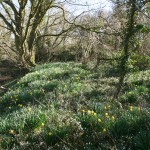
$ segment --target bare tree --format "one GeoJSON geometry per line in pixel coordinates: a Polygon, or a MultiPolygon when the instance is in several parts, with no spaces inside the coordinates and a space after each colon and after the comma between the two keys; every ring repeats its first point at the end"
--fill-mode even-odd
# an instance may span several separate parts
{"type": "Polygon", "coordinates": [[[59,35],[64,32],[70,30],[68,29],[61,29],[57,32],[50,34],[46,33],[46,35],[38,35],[38,28],[42,21],[48,10],[55,8],[56,8],[55,12],[57,12],[57,9],[61,9],[62,10],[62,14],[64,17],[64,10],[61,3],[57,3],[57,5],[55,0],[44,0],[46,1],[41,0],[35,1],[37,0],[20,0],[16,3],[15,3],[11,0],[5,0],[2,2],[0,2],[0,6],[2,10],[0,13],[0,17],[3,21],[6,24],[2,27],[6,28],[11,31],[12,35],[13,33],[16,48],[19,57],[19,61],[23,67],[28,68],[35,65],[35,44],[36,40],[45,36],[53,36],[59,35]]]}

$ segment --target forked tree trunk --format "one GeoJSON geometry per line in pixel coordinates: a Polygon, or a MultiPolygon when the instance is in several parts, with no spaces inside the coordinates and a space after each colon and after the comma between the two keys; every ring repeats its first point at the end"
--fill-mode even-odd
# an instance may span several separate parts
{"type": "MultiPolygon", "coordinates": [[[[15,40],[16,49],[18,53],[19,63],[20,63],[22,67],[31,69],[30,68],[34,66],[35,66],[35,51],[34,44],[36,40],[36,35],[37,29],[43,18],[48,10],[52,8],[52,4],[54,3],[54,0],[47,1],[39,0],[35,1],[31,0],[18,0],[18,5],[17,5],[11,0],[5,0],[3,5],[2,6],[3,10],[2,12],[0,12],[0,16],[8,28],[14,34],[15,40]],[[29,13],[28,15],[27,11],[28,5],[30,6],[29,13]],[[3,15],[6,14],[7,14],[8,18],[4,16],[6,15],[3,15]],[[5,8],[10,8],[10,10],[9,10],[5,8]],[[5,13],[3,14],[3,12],[4,11],[5,13]]],[[[58,6],[53,6],[56,7],[58,6]]]]}
{"type": "Polygon", "coordinates": [[[21,50],[19,54],[19,61],[22,67],[27,69],[31,69],[30,68],[35,66],[35,52],[33,51],[29,53],[28,54],[25,50],[21,50]]]}
{"type": "Polygon", "coordinates": [[[28,44],[22,42],[23,37],[22,39],[21,35],[19,38],[19,36],[15,36],[15,42],[16,48],[18,52],[18,60],[22,68],[30,69],[30,68],[35,66],[35,55],[34,48],[30,49],[30,51],[28,50],[27,49],[28,46],[24,46],[28,44]]]}

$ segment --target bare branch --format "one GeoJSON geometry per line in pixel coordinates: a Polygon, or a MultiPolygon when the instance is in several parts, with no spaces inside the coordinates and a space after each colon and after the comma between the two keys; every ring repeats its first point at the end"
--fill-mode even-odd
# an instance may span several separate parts
{"type": "Polygon", "coordinates": [[[5,0],[4,3],[5,3],[9,6],[11,6],[9,7],[13,10],[15,17],[16,18],[17,18],[18,12],[13,2],[12,1],[12,0],[7,1],[9,0],[5,0]]]}
{"type": "Polygon", "coordinates": [[[6,8],[6,7],[2,2],[1,4],[7,14],[11,21],[15,24],[15,22],[11,15],[10,14],[8,10],[8,8],[6,8]]]}
{"type": "Polygon", "coordinates": [[[0,18],[2,18],[5,23],[10,29],[14,34],[16,34],[15,30],[12,24],[10,24],[0,11],[0,18]]]}
{"type": "MultiPolygon", "coordinates": [[[[3,44],[11,50],[16,53],[18,52],[13,48],[11,47],[13,46],[9,46],[8,43],[7,43],[3,41],[1,44],[3,44]]],[[[1,45],[0,47],[2,47],[1,45]]]]}
{"type": "Polygon", "coordinates": [[[11,29],[2,25],[0,25],[0,27],[2,27],[3,28],[11,31],[11,29]]]}
{"type": "Polygon", "coordinates": [[[46,34],[38,36],[37,39],[44,37],[51,36],[58,36],[62,35],[62,34],[67,32],[71,30],[72,28],[73,30],[73,26],[71,26],[67,29],[65,29],[60,32],[61,33],[55,34],[46,34]]]}

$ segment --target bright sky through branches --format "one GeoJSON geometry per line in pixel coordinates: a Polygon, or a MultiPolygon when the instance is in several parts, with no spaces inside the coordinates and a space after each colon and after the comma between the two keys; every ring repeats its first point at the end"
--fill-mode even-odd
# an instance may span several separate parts
{"type": "MultiPolygon", "coordinates": [[[[65,1],[65,7],[63,8],[68,8],[66,9],[72,13],[72,14],[77,15],[81,14],[83,12],[92,10],[91,13],[92,11],[95,12],[93,11],[103,10],[101,9],[111,11],[112,7],[112,5],[110,1],[110,0],[56,0],[57,2],[61,2],[59,1],[63,2],[65,1]]],[[[14,4],[18,7],[18,0],[12,0],[14,4]]]]}
{"type": "Polygon", "coordinates": [[[110,11],[112,9],[112,5],[110,1],[111,0],[70,0],[66,1],[69,3],[66,5],[70,7],[68,7],[70,11],[76,13],[74,14],[79,14],[84,11],[93,10],[103,10],[101,9],[105,10],[103,9],[110,11]]]}

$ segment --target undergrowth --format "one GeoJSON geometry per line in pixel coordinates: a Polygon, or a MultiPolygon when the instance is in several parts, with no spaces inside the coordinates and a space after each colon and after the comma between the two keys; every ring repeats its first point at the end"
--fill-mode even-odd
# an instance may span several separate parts
{"type": "Polygon", "coordinates": [[[149,79],[150,71],[143,71],[132,74],[128,74],[122,92],[118,101],[122,103],[123,108],[119,108],[118,106],[112,98],[118,79],[115,77],[109,77],[104,75],[109,74],[103,70],[99,70],[96,72],[89,67],[76,63],[56,63],[39,65],[30,73],[21,78],[18,83],[12,86],[11,89],[0,98],[0,149],[16,150],[25,149],[33,149],[37,150],[46,149],[59,149],[63,150],[70,149],[80,149],[91,150],[96,149],[101,150],[117,149],[121,150],[125,149],[148,150],[150,149],[150,120],[149,109],[150,81],[149,79]]]}

